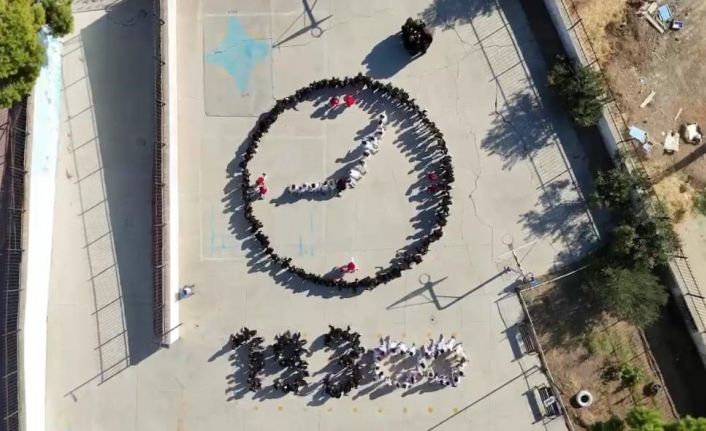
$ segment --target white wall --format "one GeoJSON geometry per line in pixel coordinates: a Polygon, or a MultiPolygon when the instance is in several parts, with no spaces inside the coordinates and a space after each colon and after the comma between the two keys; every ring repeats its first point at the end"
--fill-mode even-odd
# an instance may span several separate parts
{"type": "Polygon", "coordinates": [[[179,304],[177,297],[180,288],[179,267],[179,200],[178,177],[178,145],[177,122],[178,113],[177,82],[177,0],[162,1],[164,18],[167,31],[165,35],[166,50],[166,85],[165,92],[167,100],[166,111],[164,116],[165,126],[165,141],[167,145],[167,155],[168,171],[167,186],[169,213],[167,225],[168,229],[168,255],[167,259],[169,271],[168,277],[169,293],[167,300],[168,328],[169,332],[165,340],[168,345],[174,342],[179,338],[179,304]]]}
{"type": "Polygon", "coordinates": [[[24,429],[28,431],[45,431],[46,358],[48,298],[52,248],[55,187],[61,104],[61,60],[62,44],[60,40],[50,37],[43,37],[47,48],[47,60],[35,85],[33,96],[32,124],[28,125],[32,143],[28,151],[27,201],[26,206],[26,248],[24,283],[24,308],[22,312],[22,343],[20,377],[23,402],[24,429]]]}

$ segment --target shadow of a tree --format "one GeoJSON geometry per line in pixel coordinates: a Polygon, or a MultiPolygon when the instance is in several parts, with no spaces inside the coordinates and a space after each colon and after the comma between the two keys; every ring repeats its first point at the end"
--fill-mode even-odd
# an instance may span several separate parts
{"type": "Polygon", "coordinates": [[[492,155],[498,155],[504,160],[503,169],[510,169],[518,162],[529,158],[545,145],[553,133],[546,117],[531,95],[527,93],[521,93],[510,98],[502,107],[498,107],[492,124],[492,128],[481,141],[481,147],[492,155]]]}
{"type": "Polygon", "coordinates": [[[540,336],[549,348],[563,347],[568,348],[577,346],[586,342],[587,337],[596,323],[600,321],[602,314],[582,288],[582,284],[586,282],[591,273],[589,269],[561,279],[546,291],[530,299],[529,309],[540,336]]]}
{"type": "Polygon", "coordinates": [[[452,29],[457,25],[469,24],[474,17],[481,15],[488,15],[498,8],[495,0],[434,0],[433,3],[420,13],[420,17],[429,25],[433,27],[440,27],[444,30],[452,29]]]}
{"type": "Polygon", "coordinates": [[[589,216],[587,205],[575,191],[576,187],[569,178],[560,178],[544,186],[544,190],[539,199],[538,205],[539,209],[533,209],[520,216],[520,222],[531,232],[532,236],[548,236],[555,240],[562,240],[566,246],[565,250],[558,254],[555,266],[560,267],[574,262],[594,250],[598,243],[598,239],[589,216]]]}

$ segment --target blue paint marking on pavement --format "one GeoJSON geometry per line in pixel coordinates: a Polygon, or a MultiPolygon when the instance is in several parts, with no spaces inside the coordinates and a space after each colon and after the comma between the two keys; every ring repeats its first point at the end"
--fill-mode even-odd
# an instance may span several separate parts
{"type": "MultiPolygon", "coordinates": [[[[314,211],[312,208],[310,211],[310,230],[312,238],[314,238],[314,211]]],[[[310,246],[310,256],[314,256],[314,247],[313,242],[310,246]]]]}
{"type": "Polygon", "coordinates": [[[217,65],[223,67],[234,79],[241,94],[247,93],[249,85],[250,77],[254,68],[270,54],[271,50],[270,44],[261,40],[252,39],[248,34],[240,21],[235,17],[229,17],[226,35],[222,42],[212,51],[205,55],[207,63],[217,65]]]}

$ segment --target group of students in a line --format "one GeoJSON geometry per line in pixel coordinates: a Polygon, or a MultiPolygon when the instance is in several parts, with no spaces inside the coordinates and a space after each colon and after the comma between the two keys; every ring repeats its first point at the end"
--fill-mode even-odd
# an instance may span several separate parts
{"type": "Polygon", "coordinates": [[[379,345],[373,349],[373,357],[375,364],[375,380],[387,386],[408,389],[426,377],[430,383],[455,387],[459,384],[460,378],[465,376],[465,368],[468,360],[462,346],[453,335],[450,339],[445,340],[442,333],[437,341],[431,339],[428,346],[417,347],[414,343],[410,346],[389,338],[380,340],[379,345]],[[383,371],[382,361],[388,357],[393,358],[398,356],[412,358],[417,363],[413,370],[404,373],[402,377],[394,380],[383,371]],[[446,360],[450,366],[450,371],[444,374],[436,372],[435,360],[446,360]]]}
{"type": "Polygon", "coordinates": [[[387,116],[385,113],[381,113],[375,118],[376,128],[374,132],[364,137],[361,144],[363,148],[361,159],[348,171],[348,175],[346,181],[346,186],[350,188],[355,188],[357,184],[367,172],[367,158],[379,151],[379,144],[385,133],[385,124],[387,120],[387,116]]]}
{"type": "Polygon", "coordinates": [[[326,195],[334,193],[338,195],[347,188],[354,188],[359,180],[367,173],[367,158],[371,155],[379,152],[379,140],[385,135],[385,124],[387,120],[387,114],[381,113],[375,118],[376,128],[374,132],[363,138],[362,143],[363,150],[361,159],[349,170],[346,177],[342,177],[336,180],[332,179],[317,183],[293,184],[287,187],[286,191],[292,195],[311,194],[317,194],[326,195]]]}

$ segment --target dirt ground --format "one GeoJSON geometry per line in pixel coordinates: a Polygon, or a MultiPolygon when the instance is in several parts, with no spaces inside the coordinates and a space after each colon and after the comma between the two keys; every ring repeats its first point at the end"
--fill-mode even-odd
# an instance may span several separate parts
{"type": "Polygon", "coordinates": [[[652,382],[663,384],[658,371],[636,328],[601,315],[596,315],[578,292],[581,276],[577,275],[562,279],[559,283],[547,285],[524,293],[552,374],[563,396],[573,422],[581,429],[586,429],[595,422],[605,420],[614,415],[621,417],[637,405],[658,409],[666,421],[673,421],[675,416],[664,389],[653,396],[646,395],[645,388],[652,382]],[[633,388],[623,386],[620,382],[609,379],[605,374],[610,366],[626,363],[641,370],[642,378],[633,388]],[[591,407],[582,409],[571,407],[569,400],[581,389],[586,389],[594,395],[594,402],[591,407]]]}
{"type": "Polygon", "coordinates": [[[702,0],[667,0],[675,18],[685,22],[685,28],[679,32],[670,31],[660,34],[644,19],[636,15],[638,0],[575,0],[577,12],[582,18],[613,91],[629,126],[634,125],[647,131],[655,146],[650,156],[644,160],[656,190],[677,222],[692,213],[694,195],[706,187],[706,145],[694,146],[682,141],[678,152],[672,155],[663,153],[664,136],[671,130],[677,131],[683,122],[696,122],[706,127],[706,69],[700,64],[706,53],[706,27],[702,24],[706,18],[706,3],[702,0]],[[653,101],[644,108],[639,107],[652,90],[656,92],[653,101]]]}

